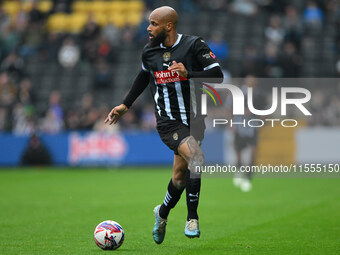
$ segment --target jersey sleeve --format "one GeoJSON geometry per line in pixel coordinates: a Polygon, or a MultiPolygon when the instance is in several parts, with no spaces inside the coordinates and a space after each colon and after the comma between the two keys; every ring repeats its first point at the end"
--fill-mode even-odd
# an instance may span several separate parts
{"type": "Polygon", "coordinates": [[[203,70],[208,70],[217,66],[220,66],[216,58],[216,57],[209,47],[202,38],[198,38],[195,42],[193,47],[194,53],[195,56],[198,62],[200,63],[203,70]]]}
{"type": "Polygon", "coordinates": [[[144,51],[143,50],[142,57],[142,65],[141,67],[144,72],[150,72],[150,68],[148,67],[147,62],[146,60],[144,51]]]}

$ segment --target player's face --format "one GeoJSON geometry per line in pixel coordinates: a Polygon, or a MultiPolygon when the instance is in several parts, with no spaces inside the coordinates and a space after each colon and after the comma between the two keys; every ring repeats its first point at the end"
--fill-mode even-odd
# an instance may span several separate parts
{"type": "Polygon", "coordinates": [[[160,23],[157,18],[156,18],[151,15],[149,19],[150,24],[147,29],[147,30],[149,33],[149,45],[150,47],[154,47],[160,44],[161,43],[163,43],[166,38],[166,32],[165,25],[160,23]]]}

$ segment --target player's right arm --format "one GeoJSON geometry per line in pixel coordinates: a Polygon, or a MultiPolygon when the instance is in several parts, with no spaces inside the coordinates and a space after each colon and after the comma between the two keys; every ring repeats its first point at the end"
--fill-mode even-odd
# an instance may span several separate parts
{"type": "Polygon", "coordinates": [[[133,103],[138,97],[145,89],[148,86],[150,78],[150,74],[147,70],[142,69],[137,76],[134,81],[134,82],[127,95],[123,101],[123,103],[113,108],[110,112],[105,120],[105,123],[109,123],[109,125],[114,124],[116,124],[120,117],[124,115],[128,110],[133,103]]]}

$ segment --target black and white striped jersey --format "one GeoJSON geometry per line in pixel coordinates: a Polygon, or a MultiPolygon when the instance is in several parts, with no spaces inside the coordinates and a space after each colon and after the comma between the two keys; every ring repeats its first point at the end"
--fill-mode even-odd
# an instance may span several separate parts
{"type": "Polygon", "coordinates": [[[178,39],[172,47],[167,48],[161,45],[154,47],[145,46],[142,55],[142,67],[143,71],[149,72],[151,76],[150,83],[150,87],[155,104],[156,109],[157,125],[160,126],[168,120],[177,120],[188,126],[190,125],[190,118],[197,117],[200,112],[200,89],[202,85],[193,83],[189,78],[189,80],[181,76],[176,71],[169,71],[168,68],[173,62],[171,61],[182,62],[188,71],[201,71],[213,68],[219,65],[214,55],[209,47],[201,38],[194,36],[178,34],[178,39]]]}

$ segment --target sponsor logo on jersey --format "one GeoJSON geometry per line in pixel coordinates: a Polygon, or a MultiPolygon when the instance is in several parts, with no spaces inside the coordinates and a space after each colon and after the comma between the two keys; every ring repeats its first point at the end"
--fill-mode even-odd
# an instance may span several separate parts
{"type": "Polygon", "coordinates": [[[178,139],[178,133],[177,132],[173,134],[173,138],[176,142],[178,139]]]}
{"type": "Polygon", "coordinates": [[[165,70],[164,71],[160,71],[154,72],[154,75],[156,79],[157,84],[163,84],[175,82],[187,80],[188,79],[180,75],[179,74],[177,71],[165,70]]]}
{"type": "Polygon", "coordinates": [[[163,55],[164,62],[165,60],[166,62],[169,61],[171,56],[170,52],[165,52],[163,55]]]}

